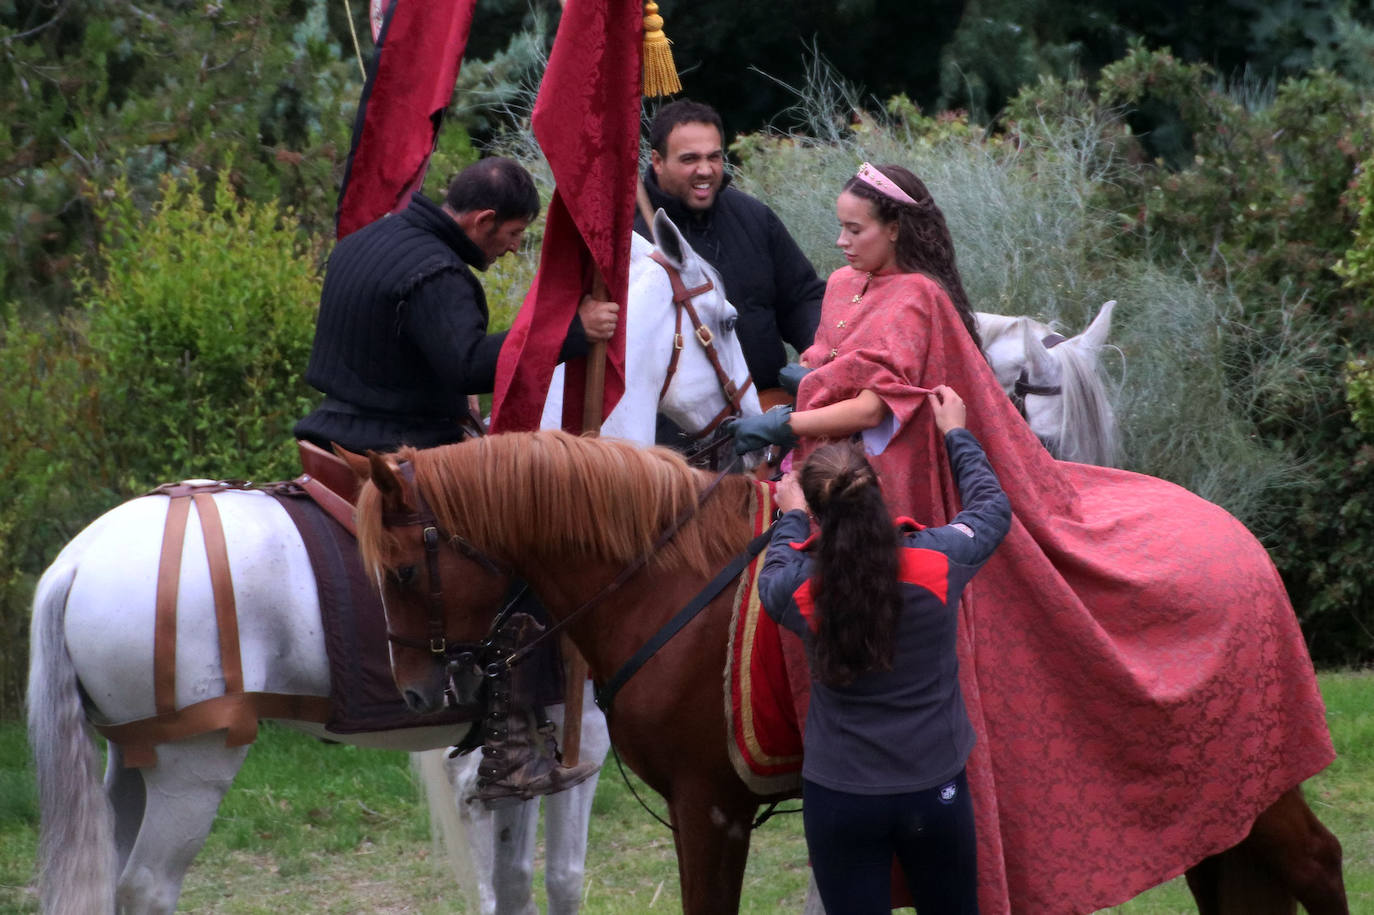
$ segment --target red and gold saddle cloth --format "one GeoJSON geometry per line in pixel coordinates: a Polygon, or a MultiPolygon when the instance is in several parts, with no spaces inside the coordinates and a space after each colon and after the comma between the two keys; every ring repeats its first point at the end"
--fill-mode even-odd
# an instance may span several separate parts
{"type": "MultiPolygon", "coordinates": [[[[746,569],[737,587],[731,621],[727,667],[726,716],[731,738],[729,742],[730,758],[738,775],[753,792],[764,796],[799,792],[801,784],[802,734],[794,693],[804,698],[809,694],[805,658],[799,638],[778,626],[764,611],[758,596],[757,579],[767,552],[766,548],[746,569]],[[804,678],[799,689],[793,689],[792,676],[804,678]]],[[[758,483],[751,498],[756,535],[770,524],[775,510],[772,484],[758,483]]]]}

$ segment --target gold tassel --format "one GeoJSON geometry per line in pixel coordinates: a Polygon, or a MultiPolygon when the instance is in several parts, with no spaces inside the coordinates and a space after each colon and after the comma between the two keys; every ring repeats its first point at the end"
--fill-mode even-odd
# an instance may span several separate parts
{"type": "Polygon", "coordinates": [[[667,96],[681,91],[682,87],[675,68],[670,47],[671,42],[662,31],[664,21],[658,13],[658,5],[652,0],[647,0],[645,7],[644,28],[645,32],[643,58],[643,94],[647,97],[667,96]]]}

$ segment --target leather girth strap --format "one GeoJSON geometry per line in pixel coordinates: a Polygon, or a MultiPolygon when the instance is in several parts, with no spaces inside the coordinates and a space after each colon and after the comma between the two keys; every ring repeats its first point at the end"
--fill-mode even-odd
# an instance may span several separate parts
{"type": "Polygon", "coordinates": [[[156,716],[118,725],[96,725],[96,730],[121,748],[125,767],[156,766],[156,744],[217,730],[226,730],[226,747],[249,745],[256,739],[259,718],[283,718],[323,723],[329,719],[330,705],[328,698],[244,691],[237,613],[225,536],[212,493],[240,487],[220,483],[204,485],[180,484],[160,488],[158,492],[171,497],[164,532],[156,590],[153,675],[156,716]],[[176,709],[176,666],[177,610],[181,563],[191,503],[197,508],[209,567],[226,694],[176,709]]]}

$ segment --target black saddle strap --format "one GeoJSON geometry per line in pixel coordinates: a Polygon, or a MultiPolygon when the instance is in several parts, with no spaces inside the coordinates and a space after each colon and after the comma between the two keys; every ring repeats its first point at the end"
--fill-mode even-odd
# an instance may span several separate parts
{"type": "Polygon", "coordinates": [[[757,536],[686,605],[628,660],[619,669],[604,685],[596,690],[595,702],[608,717],[615,696],[628,680],[659,650],[697,615],[763,551],[771,536],[771,527],[757,536]]]}

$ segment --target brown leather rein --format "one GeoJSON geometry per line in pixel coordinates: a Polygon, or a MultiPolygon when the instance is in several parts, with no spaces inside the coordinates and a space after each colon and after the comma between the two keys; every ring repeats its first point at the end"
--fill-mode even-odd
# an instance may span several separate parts
{"type": "Polygon", "coordinates": [[[659,402],[663,400],[674,377],[684,344],[682,329],[683,312],[688,315],[693,326],[693,335],[701,345],[715,372],[722,391],[726,398],[726,405],[703,429],[688,438],[692,441],[703,439],[715,431],[725,419],[742,415],[741,400],[752,384],[752,376],[748,377],[743,385],[738,387],[722,366],[712,332],[701,320],[692,302],[694,298],[714,289],[714,284],[709,278],[699,286],[687,288],[678,269],[656,249],[648,255],[664,269],[670,280],[676,316],[674,346],[664,381],[659,393],[659,402]]]}
{"type": "MultiPolygon", "coordinates": [[[[1025,416],[1025,404],[1024,399],[1026,395],[1047,396],[1063,395],[1062,385],[1033,385],[1029,383],[1029,368],[1024,365],[1013,387],[1012,400],[1023,417],[1025,416]]],[[[1066,338],[1057,333],[1051,333],[1040,340],[1047,350],[1059,344],[1065,342],[1066,338]]]]}

